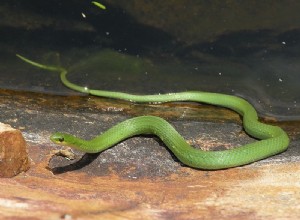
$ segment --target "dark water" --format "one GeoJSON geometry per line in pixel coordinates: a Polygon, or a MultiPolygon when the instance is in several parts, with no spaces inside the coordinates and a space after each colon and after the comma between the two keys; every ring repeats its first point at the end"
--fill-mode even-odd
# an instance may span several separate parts
{"type": "Polygon", "coordinates": [[[61,84],[57,73],[41,70],[24,63],[16,58],[16,52],[44,64],[65,66],[70,72],[68,77],[75,83],[97,89],[122,91],[143,94],[173,92],[191,90],[218,92],[242,96],[251,102],[262,115],[274,116],[284,120],[300,120],[300,20],[299,15],[300,5],[292,1],[272,1],[273,7],[255,1],[233,6],[220,1],[180,1],[172,6],[169,2],[147,1],[101,1],[108,9],[102,10],[85,1],[74,0],[70,1],[6,0],[0,2],[0,12],[3,18],[0,22],[0,45],[1,49],[0,60],[0,88],[62,94],[70,94],[70,91],[61,84]]]}

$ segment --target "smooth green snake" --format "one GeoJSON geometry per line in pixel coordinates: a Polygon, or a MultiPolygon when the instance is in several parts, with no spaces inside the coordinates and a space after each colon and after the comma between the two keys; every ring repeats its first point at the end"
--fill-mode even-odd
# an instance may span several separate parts
{"type": "Polygon", "coordinates": [[[242,98],[230,95],[197,91],[192,91],[154,95],[136,95],[119,92],[100,90],[95,90],[80,86],[72,83],[66,78],[67,70],[61,67],[43,65],[28,59],[22,56],[16,55],[22,60],[34,66],[51,71],[59,72],[62,83],[69,88],[84,93],[97,96],[126,100],[131,102],[144,103],[158,103],[184,101],[198,102],[221,106],[227,108],[232,109],[243,117],[243,126],[246,132],[251,136],[260,140],[236,148],[220,151],[204,151],[190,146],[178,132],[166,121],[160,117],[152,116],[142,116],[129,119],[118,124],[91,140],[83,140],[72,135],[58,132],[51,135],[50,139],[56,144],[70,146],[81,151],[89,153],[94,153],[101,152],[109,148],[130,137],[145,134],[152,134],[158,136],[180,161],[188,166],[201,169],[214,170],[239,166],[251,163],[285,151],[289,144],[289,137],[280,127],[269,125],[259,122],[257,112],[251,104],[242,98]]]}

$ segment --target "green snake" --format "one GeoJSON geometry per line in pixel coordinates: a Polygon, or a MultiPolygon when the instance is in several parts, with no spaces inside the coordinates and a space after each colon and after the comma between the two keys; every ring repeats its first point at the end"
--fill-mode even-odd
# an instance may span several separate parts
{"type": "Polygon", "coordinates": [[[119,92],[89,89],[72,83],[66,78],[67,70],[61,67],[43,65],[28,59],[22,56],[16,55],[22,60],[34,66],[51,71],[59,72],[62,83],[69,88],[84,93],[97,96],[126,100],[131,102],[144,103],[158,103],[182,101],[200,102],[232,109],[243,117],[243,126],[246,132],[251,136],[259,140],[236,148],[220,151],[205,151],[195,148],[188,144],[180,134],[166,121],[160,117],[150,116],[145,116],[135,117],[124,121],[116,125],[100,135],[91,140],[83,140],[72,135],[58,132],[51,135],[50,139],[55,143],[61,145],[69,146],[81,151],[89,153],[94,153],[101,152],[109,148],[130,137],[145,134],[152,134],[158,136],[182,163],[191,167],[208,170],[215,170],[239,166],[251,163],[285,151],[289,144],[289,137],[280,127],[269,125],[259,122],[257,112],[251,104],[242,98],[230,95],[197,91],[192,91],[154,95],[136,95],[119,92]]]}

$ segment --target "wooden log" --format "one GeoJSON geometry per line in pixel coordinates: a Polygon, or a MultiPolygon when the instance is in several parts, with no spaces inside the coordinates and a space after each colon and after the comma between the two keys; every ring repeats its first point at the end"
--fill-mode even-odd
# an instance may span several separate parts
{"type": "Polygon", "coordinates": [[[20,131],[11,127],[10,125],[4,124],[0,122],[0,177],[11,177],[15,176],[20,173],[28,170],[30,166],[28,155],[27,146],[25,141],[20,131]]]}

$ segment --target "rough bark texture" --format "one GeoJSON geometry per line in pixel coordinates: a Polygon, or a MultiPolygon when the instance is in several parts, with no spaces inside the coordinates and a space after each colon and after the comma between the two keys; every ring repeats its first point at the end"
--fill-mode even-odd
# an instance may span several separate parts
{"type": "Polygon", "coordinates": [[[12,127],[6,124],[0,123],[0,177],[12,177],[20,173],[28,170],[30,165],[28,155],[26,143],[20,131],[12,128],[12,127]]]}

